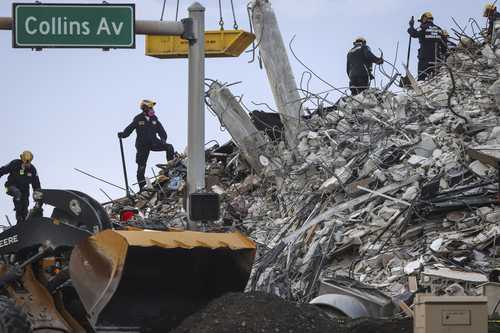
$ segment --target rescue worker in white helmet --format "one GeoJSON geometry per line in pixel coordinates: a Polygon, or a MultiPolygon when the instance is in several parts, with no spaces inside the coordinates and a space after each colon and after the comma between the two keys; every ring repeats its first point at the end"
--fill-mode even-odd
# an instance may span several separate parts
{"type": "Polygon", "coordinates": [[[419,21],[421,26],[417,29],[414,28],[414,18],[410,19],[408,32],[411,37],[419,39],[420,44],[420,48],[418,52],[418,80],[421,81],[433,76],[436,70],[437,61],[441,59],[441,49],[443,37],[442,36],[442,29],[438,26],[434,24],[434,19],[432,13],[426,11],[421,17],[419,21]]]}
{"type": "Polygon", "coordinates": [[[131,124],[126,127],[123,131],[118,133],[118,138],[126,138],[135,130],[137,135],[135,144],[137,151],[136,158],[136,162],[138,166],[137,173],[137,180],[141,191],[146,184],[145,175],[146,166],[150,151],[165,151],[167,161],[174,159],[174,149],[172,145],[167,143],[167,133],[155,114],[154,106],[156,105],[156,102],[144,99],[140,102],[141,113],[135,116],[131,124]]]}
{"type": "Polygon", "coordinates": [[[30,189],[30,185],[32,186],[35,197],[41,187],[37,171],[35,167],[32,163],[33,159],[33,154],[29,151],[25,151],[20,154],[20,158],[12,161],[8,164],[0,168],[0,177],[8,174],[7,182],[5,184],[7,194],[13,197],[14,209],[16,212],[16,219],[18,223],[25,221],[28,215],[30,189]]]}
{"type": "Polygon", "coordinates": [[[384,61],[382,57],[378,57],[373,54],[367,44],[366,40],[362,37],[357,37],[353,43],[353,48],[348,52],[347,59],[347,72],[350,82],[349,84],[352,95],[354,96],[368,89],[370,85],[370,81],[373,79],[372,68],[373,63],[378,64],[383,64],[384,61]]]}

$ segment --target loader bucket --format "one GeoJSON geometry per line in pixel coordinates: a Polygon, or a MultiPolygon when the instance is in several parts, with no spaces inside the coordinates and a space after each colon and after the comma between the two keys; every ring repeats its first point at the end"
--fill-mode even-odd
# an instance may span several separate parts
{"type": "Polygon", "coordinates": [[[161,320],[165,332],[178,325],[185,317],[198,310],[211,300],[227,292],[243,291],[249,278],[255,254],[255,243],[238,233],[219,233],[143,231],[119,231],[107,230],[90,237],[76,246],[72,253],[70,263],[70,272],[73,284],[94,326],[111,330],[115,328],[141,328],[154,326],[161,320]]]}

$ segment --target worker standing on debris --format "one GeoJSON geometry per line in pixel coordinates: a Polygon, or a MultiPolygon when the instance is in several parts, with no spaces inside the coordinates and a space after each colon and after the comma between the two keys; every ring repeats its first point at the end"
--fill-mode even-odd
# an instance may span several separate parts
{"type": "Polygon", "coordinates": [[[487,18],[488,22],[488,26],[486,32],[486,36],[485,36],[488,41],[491,41],[492,36],[494,28],[494,24],[496,20],[500,19],[500,13],[498,13],[496,4],[488,3],[485,7],[483,14],[484,17],[487,18]]]}
{"type": "Polygon", "coordinates": [[[38,174],[36,168],[32,165],[33,155],[30,151],[25,151],[20,154],[20,159],[15,159],[8,164],[0,168],[0,177],[8,174],[9,175],[5,186],[7,194],[13,197],[14,209],[16,212],[16,219],[18,223],[25,221],[28,215],[30,183],[34,191],[34,197],[38,195],[37,191],[41,188],[38,174]]]}
{"type": "Polygon", "coordinates": [[[117,133],[119,138],[127,138],[135,129],[137,136],[135,145],[137,150],[136,159],[136,163],[138,164],[137,175],[137,179],[140,189],[142,190],[146,183],[145,178],[145,171],[150,151],[165,151],[167,160],[168,161],[174,159],[174,149],[172,145],[167,143],[167,133],[155,114],[154,107],[156,103],[149,100],[141,100],[140,107],[143,112],[133,118],[132,123],[123,130],[125,131],[117,133]]]}
{"type": "Polygon", "coordinates": [[[352,95],[354,96],[368,89],[370,85],[370,81],[374,78],[372,72],[372,67],[373,63],[379,64],[383,64],[384,61],[382,57],[378,57],[373,54],[367,44],[366,40],[362,37],[358,37],[354,42],[354,46],[349,52],[347,56],[347,72],[350,82],[349,84],[352,95]]]}
{"type": "Polygon", "coordinates": [[[441,58],[440,56],[442,41],[443,40],[441,28],[434,24],[434,19],[432,13],[426,12],[421,17],[419,21],[421,24],[419,28],[415,30],[414,23],[414,18],[410,19],[408,32],[412,38],[419,38],[420,48],[418,52],[418,80],[421,81],[433,76],[435,72],[437,60],[441,58]]]}
{"type": "Polygon", "coordinates": [[[456,44],[451,41],[450,41],[448,32],[447,31],[443,29],[442,32],[442,38],[440,44],[439,56],[440,60],[445,61],[448,57],[450,53],[450,51],[456,47],[456,44]]]}

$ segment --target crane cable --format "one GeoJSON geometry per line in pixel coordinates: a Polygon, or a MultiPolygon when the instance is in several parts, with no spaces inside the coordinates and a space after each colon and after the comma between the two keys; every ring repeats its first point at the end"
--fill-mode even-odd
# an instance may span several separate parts
{"type": "MultiPolygon", "coordinates": [[[[233,0],[230,0],[233,18],[234,23],[233,26],[234,30],[238,30],[239,27],[237,21],[234,5],[233,0]]],[[[219,0],[219,7],[220,21],[219,19],[220,30],[224,30],[224,23],[222,9],[222,0],[219,0]]],[[[163,3],[160,21],[163,21],[164,15],[165,14],[166,2],[168,0],[164,0],[163,3]]],[[[177,0],[176,9],[175,21],[178,21],[178,17],[180,1],[181,0],[177,0]]]]}
{"type": "Polygon", "coordinates": [[[166,0],[164,0],[163,3],[162,11],[161,14],[160,21],[163,21],[165,10],[166,4],[166,0]]]}
{"type": "Polygon", "coordinates": [[[232,11],[233,16],[234,24],[233,26],[234,30],[238,30],[238,25],[236,17],[234,5],[233,0],[230,0],[232,11]]]}
{"type": "MultiPolygon", "coordinates": [[[[168,0],[164,0],[163,3],[162,10],[161,14],[160,21],[163,21],[165,12],[166,5],[166,1],[168,0]]],[[[177,0],[176,10],[175,21],[178,21],[179,6],[180,0],[177,0]]]]}
{"type": "Polygon", "coordinates": [[[219,22],[220,30],[224,30],[224,23],[222,9],[222,0],[217,1],[219,2],[219,13],[220,18],[219,22]]]}
{"type": "Polygon", "coordinates": [[[180,0],[177,0],[176,11],[175,21],[178,21],[179,5],[180,0]]]}

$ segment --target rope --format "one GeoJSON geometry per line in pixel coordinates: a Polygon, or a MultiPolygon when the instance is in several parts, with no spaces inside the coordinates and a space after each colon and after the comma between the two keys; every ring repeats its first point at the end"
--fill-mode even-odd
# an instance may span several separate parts
{"type": "Polygon", "coordinates": [[[219,0],[219,11],[220,21],[219,19],[220,30],[224,30],[224,23],[222,9],[222,0],[219,0]]]}
{"type": "Polygon", "coordinates": [[[175,21],[178,21],[179,5],[180,0],[177,0],[176,12],[175,21]]]}
{"type": "Polygon", "coordinates": [[[233,0],[230,0],[232,11],[233,16],[234,24],[233,26],[234,30],[238,30],[238,25],[235,12],[233,0]]]}
{"type": "Polygon", "coordinates": [[[166,4],[166,0],[164,0],[163,3],[162,11],[160,21],[163,21],[165,10],[166,4]]]}

